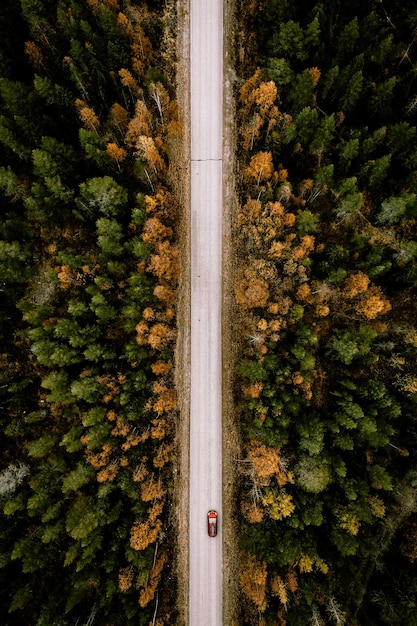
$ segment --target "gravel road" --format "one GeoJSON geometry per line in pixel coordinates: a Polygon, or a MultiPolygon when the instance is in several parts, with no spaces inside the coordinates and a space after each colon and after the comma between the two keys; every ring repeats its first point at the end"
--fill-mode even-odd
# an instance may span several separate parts
{"type": "Polygon", "coordinates": [[[221,394],[222,372],[221,339],[221,294],[222,212],[223,56],[223,3],[219,0],[190,0],[190,89],[191,119],[191,363],[189,504],[189,626],[222,626],[222,411],[221,394]],[[207,512],[212,509],[218,512],[218,537],[209,539],[207,529],[207,512]]]}

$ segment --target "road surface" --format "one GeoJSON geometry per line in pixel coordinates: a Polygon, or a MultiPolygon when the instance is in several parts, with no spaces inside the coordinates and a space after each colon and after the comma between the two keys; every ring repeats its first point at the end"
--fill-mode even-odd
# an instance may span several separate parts
{"type": "Polygon", "coordinates": [[[221,0],[190,0],[190,85],[191,151],[191,361],[190,414],[189,519],[189,626],[222,626],[222,483],[221,318],[222,185],[223,81],[223,4],[221,0]],[[212,509],[218,512],[218,537],[209,539],[207,529],[207,512],[212,509]]]}

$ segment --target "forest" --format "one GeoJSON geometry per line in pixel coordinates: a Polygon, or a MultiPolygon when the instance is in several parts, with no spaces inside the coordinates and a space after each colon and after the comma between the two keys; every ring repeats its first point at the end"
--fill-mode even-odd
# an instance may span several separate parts
{"type": "Polygon", "coordinates": [[[416,324],[417,232],[417,83],[416,2],[401,5],[391,0],[356,2],[267,0],[249,4],[240,19],[246,55],[237,70],[241,80],[237,95],[240,206],[234,225],[234,241],[239,257],[235,273],[235,305],[240,314],[240,345],[235,377],[235,404],[245,446],[240,466],[240,583],[243,601],[240,623],[285,626],[325,625],[395,626],[417,624],[417,486],[416,455],[417,331],[416,324]]]}
{"type": "MultiPolygon", "coordinates": [[[[241,600],[238,626],[404,626],[417,626],[417,422],[417,236],[417,2],[369,1],[236,0],[237,31],[236,76],[238,209],[233,225],[236,360],[233,385],[235,415],[242,441],[242,457],[237,460],[236,539],[239,543],[241,600]]],[[[176,27],[162,0],[4,0],[0,7],[0,336],[1,467],[0,472],[0,623],[5,626],[144,625],[159,626],[177,624],[172,475],[178,408],[173,376],[177,325],[176,294],[180,277],[179,220],[181,208],[169,180],[182,130],[175,94],[175,53],[166,44],[176,27]]]]}
{"type": "Polygon", "coordinates": [[[169,154],[181,134],[173,83],[166,78],[162,3],[139,4],[114,0],[6,0],[0,7],[0,185],[2,209],[0,219],[1,329],[0,386],[2,446],[0,481],[0,573],[2,594],[0,617],[1,625],[60,626],[78,624],[126,625],[175,623],[175,584],[171,581],[162,595],[158,589],[172,574],[169,507],[173,437],[177,401],[172,379],[175,334],[175,291],[179,274],[179,257],[175,231],[179,208],[168,182],[169,154]]]}

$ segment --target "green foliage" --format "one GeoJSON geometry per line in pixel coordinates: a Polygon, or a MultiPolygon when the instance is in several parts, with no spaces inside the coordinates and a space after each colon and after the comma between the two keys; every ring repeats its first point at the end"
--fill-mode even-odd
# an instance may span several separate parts
{"type": "Polygon", "coordinates": [[[274,81],[278,88],[283,87],[292,83],[294,78],[294,73],[291,68],[290,64],[287,62],[285,58],[277,58],[273,57],[268,59],[267,72],[269,78],[274,81]]]}
{"type": "Polygon", "coordinates": [[[391,225],[400,222],[403,218],[407,211],[411,209],[413,214],[417,214],[417,198],[416,194],[405,193],[397,197],[391,197],[384,200],[381,205],[381,209],[376,218],[377,223],[391,225]]]}
{"type": "Polygon", "coordinates": [[[94,509],[92,501],[84,497],[79,497],[70,510],[66,518],[66,529],[74,539],[85,540],[91,533],[95,531],[99,524],[99,518],[98,514],[94,509]]]}
{"type": "Polygon", "coordinates": [[[119,185],[109,176],[91,178],[86,182],[80,184],[80,206],[84,208],[89,216],[94,216],[101,213],[105,218],[109,218],[117,216],[125,206],[127,202],[127,191],[119,185]]]}
{"type": "Polygon", "coordinates": [[[319,493],[326,489],[331,482],[331,474],[329,464],[326,458],[315,456],[303,456],[298,462],[294,468],[297,482],[302,489],[310,493],[319,493]]]}
{"type": "Polygon", "coordinates": [[[342,330],[336,329],[335,333],[330,339],[327,345],[327,356],[334,360],[339,360],[346,365],[350,365],[353,360],[361,358],[370,353],[372,341],[376,338],[376,333],[370,327],[362,326],[356,331],[342,330]]]}
{"type": "Polygon", "coordinates": [[[62,490],[64,494],[73,491],[77,491],[83,486],[88,483],[93,479],[94,475],[94,471],[92,467],[79,463],[77,467],[66,476],[63,481],[62,490]]]}
{"type": "Polygon", "coordinates": [[[99,218],[96,223],[98,237],[97,242],[105,258],[106,257],[119,257],[123,252],[123,247],[121,242],[122,236],[122,229],[120,224],[115,220],[99,218]]]}
{"type": "Polygon", "coordinates": [[[80,144],[85,153],[87,158],[93,160],[99,167],[103,167],[109,163],[109,158],[106,151],[105,141],[95,132],[81,128],[79,131],[79,136],[80,144]]]}
{"type": "Polygon", "coordinates": [[[307,235],[313,233],[317,233],[320,228],[320,220],[319,216],[313,213],[309,209],[306,209],[297,215],[296,229],[300,236],[307,235]]]}
{"type": "Polygon", "coordinates": [[[267,374],[263,366],[259,363],[250,360],[246,360],[239,363],[236,367],[237,373],[247,379],[249,383],[253,383],[257,381],[261,381],[266,379],[267,374]]]}
{"type": "Polygon", "coordinates": [[[30,444],[28,452],[31,457],[39,458],[47,456],[51,451],[55,447],[57,439],[54,435],[45,434],[41,437],[30,444]]]}

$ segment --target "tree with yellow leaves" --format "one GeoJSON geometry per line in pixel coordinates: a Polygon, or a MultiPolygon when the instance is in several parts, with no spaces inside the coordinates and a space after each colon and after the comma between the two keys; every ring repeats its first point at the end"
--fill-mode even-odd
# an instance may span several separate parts
{"type": "Polygon", "coordinates": [[[140,591],[139,601],[139,605],[142,607],[146,606],[154,597],[167,557],[164,552],[161,556],[156,559],[146,586],[140,591]]]}
{"type": "Polygon", "coordinates": [[[142,481],[141,486],[141,498],[143,502],[151,502],[163,498],[166,492],[162,485],[160,477],[156,480],[153,474],[148,477],[147,481],[142,481]]]}
{"type": "Polygon", "coordinates": [[[130,544],[133,550],[142,551],[151,544],[156,542],[162,527],[162,523],[160,519],[158,519],[152,524],[149,520],[143,521],[136,521],[133,526],[130,532],[130,544]]]}
{"type": "Polygon", "coordinates": [[[271,588],[272,594],[278,596],[282,605],[286,608],[288,603],[288,592],[286,582],[279,575],[275,575],[271,581],[271,588]]]}
{"type": "Polygon", "coordinates": [[[157,108],[162,124],[164,124],[164,116],[167,122],[170,102],[170,98],[168,92],[161,82],[151,82],[149,86],[149,94],[154,102],[157,108]]]}
{"type": "Polygon", "coordinates": [[[147,164],[151,171],[153,171],[155,175],[162,174],[165,170],[165,165],[164,161],[160,155],[155,140],[151,137],[143,135],[138,137],[136,144],[136,155],[147,164]]]}
{"type": "Polygon", "coordinates": [[[239,576],[240,585],[243,592],[254,604],[258,611],[264,612],[267,606],[266,593],[267,569],[265,561],[261,561],[251,554],[247,552],[241,554],[239,576]]]}
{"type": "Polygon", "coordinates": [[[173,446],[172,444],[162,443],[158,448],[155,455],[153,459],[153,463],[154,467],[160,468],[170,462],[172,458],[173,446]]]}
{"type": "Polygon", "coordinates": [[[292,496],[283,489],[278,490],[274,489],[265,489],[266,492],[262,499],[262,503],[267,512],[268,516],[272,519],[278,521],[290,516],[291,516],[295,509],[295,506],[292,499],[292,496]]]}
{"type": "Polygon", "coordinates": [[[118,577],[119,589],[123,592],[128,590],[132,587],[133,583],[133,570],[132,566],[128,566],[120,569],[118,577]]]}
{"type": "Polygon", "coordinates": [[[270,152],[262,151],[254,155],[251,159],[249,164],[244,171],[244,177],[247,182],[256,183],[258,187],[261,182],[271,179],[274,170],[273,166],[272,155],[270,152]]]}

